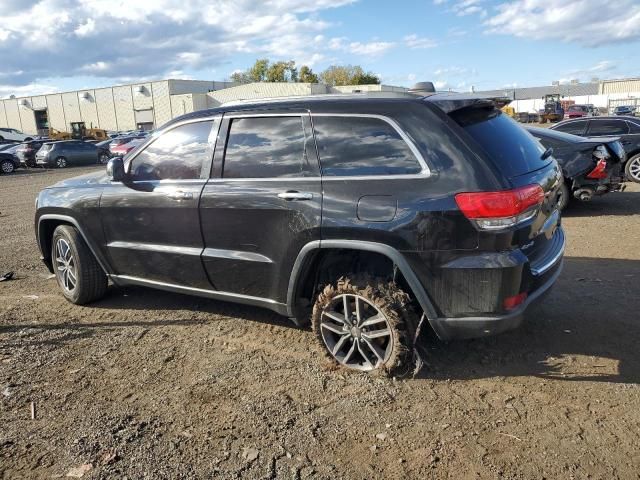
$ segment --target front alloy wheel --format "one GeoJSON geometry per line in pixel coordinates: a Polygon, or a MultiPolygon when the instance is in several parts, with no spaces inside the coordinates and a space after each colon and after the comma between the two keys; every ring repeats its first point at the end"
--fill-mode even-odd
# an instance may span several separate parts
{"type": "Polygon", "coordinates": [[[636,183],[640,183],[640,153],[628,160],[625,168],[628,179],[636,183]]]}
{"type": "Polygon", "coordinates": [[[76,263],[71,247],[66,239],[62,238],[58,238],[55,245],[55,250],[56,272],[59,284],[67,293],[72,294],[78,282],[76,263]]]}
{"type": "Polygon", "coordinates": [[[58,157],[55,161],[56,167],[59,168],[66,168],[67,166],[67,161],[65,157],[58,157]]]}
{"type": "Polygon", "coordinates": [[[101,153],[99,157],[99,163],[102,164],[107,164],[110,159],[110,156],[107,154],[105,153],[101,153]]]}

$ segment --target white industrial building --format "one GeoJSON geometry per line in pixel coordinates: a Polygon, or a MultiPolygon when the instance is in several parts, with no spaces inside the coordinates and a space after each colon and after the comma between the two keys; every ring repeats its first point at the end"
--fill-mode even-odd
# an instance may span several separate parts
{"type": "Polygon", "coordinates": [[[46,135],[50,127],[60,131],[70,131],[71,122],[84,122],[87,128],[100,128],[111,131],[158,128],[169,120],[189,112],[215,107],[229,101],[269,97],[374,91],[405,91],[405,88],[382,85],[367,85],[332,87],[322,84],[298,83],[254,83],[239,85],[229,82],[186,80],[163,80],[134,84],[0,100],[0,127],[15,128],[25,133],[46,135]]]}
{"type": "Polygon", "coordinates": [[[562,100],[568,100],[580,104],[591,104],[610,113],[618,105],[629,105],[636,106],[640,112],[640,78],[626,79],[597,81],[585,83],[574,81],[564,84],[557,82],[549,86],[500,89],[476,92],[477,94],[495,97],[502,96],[512,99],[511,106],[515,108],[516,112],[525,112],[534,113],[544,108],[544,95],[559,94],[562,100]]]}
{"type": "Polygon", "coordinates": [[[0,127],[14,128],[29,134],[47,134],[48,127],[61,131],[70,131],[70,122],[84,122],[88,128],[101,128],[107,130],[151,129],[161,125],[175,117],[196,110],[207,108],[207,93],[213,91],[234,85],[230,82],[223,82],[169,79],[165,80],[67,92],[0,100],[0,127]]]}

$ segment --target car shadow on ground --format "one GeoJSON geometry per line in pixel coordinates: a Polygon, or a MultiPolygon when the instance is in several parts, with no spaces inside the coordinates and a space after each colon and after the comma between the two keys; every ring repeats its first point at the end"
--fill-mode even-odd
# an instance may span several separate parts
{"type": "Polygon", "coordinates": [[[634,189],[621,192],[615,192],[595,197],[589,202],[582,202],[574,199],[564,211],[562,215],[569,218],[578,217],[620,216],[626,216],[640,214],[640,193],[635,185],[627,187],[634,189]]]}
{"type": "Polygon", "coordinates": [[[524,376],[533,376],[550,379],[572,381],[595,381],[640,384],[640,356],[637,352],[640,339],[640,260],[627,260],[566,257],[562,275],[550,295],[546,297],[543,304],[531,310],[523,327],[515,331],[491,338],[443,343],[428,337],[421,348],[428,367],[420,374],[420,378],[461,379],[524,376]]]}

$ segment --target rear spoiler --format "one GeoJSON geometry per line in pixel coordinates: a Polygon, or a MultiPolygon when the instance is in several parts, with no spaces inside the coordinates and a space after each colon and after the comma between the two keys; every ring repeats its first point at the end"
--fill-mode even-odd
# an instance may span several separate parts
{"type": "Polygon", "coordinates": [[[510,103],[512,99],[505,97],[487,97],[475,95],[455,94],[436,94],[424,98],[424,100],[432,103],[442,110],[444,113],[449,114],[455,111],[468,108],[489,108],[494,107],[499,109],[510,103]]]}

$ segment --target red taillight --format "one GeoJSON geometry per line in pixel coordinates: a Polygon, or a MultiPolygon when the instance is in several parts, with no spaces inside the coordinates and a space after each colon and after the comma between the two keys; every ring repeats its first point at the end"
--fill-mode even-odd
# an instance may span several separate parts
{"type": "Polygon", "coordinates": [[[536,208],[544,201],[544,192],[541,186],[537,184],[533,184],[511,190],[492,192],[476,192],[460,193],[455,196],[456,203],[464,215],[470,220],[474,220],[479,227],[485,229],[496,229],[508,227],[529,219],[535,214],[536,208]]]}
{"type": "Polygon", "coordinates": [[[605,159],[601,159],[597,162],[596,166],[586,177],[590,179],[602,179],[607,178],[608,175],[606,171],[607,163],[605,159]]]}
{"type": "Polygon", "coordinates": [[[527,292],[522,292],[517,295],[505,298],[503,304],[505,310],[513,310],[524,302],[528,296],[527,292]]]}

